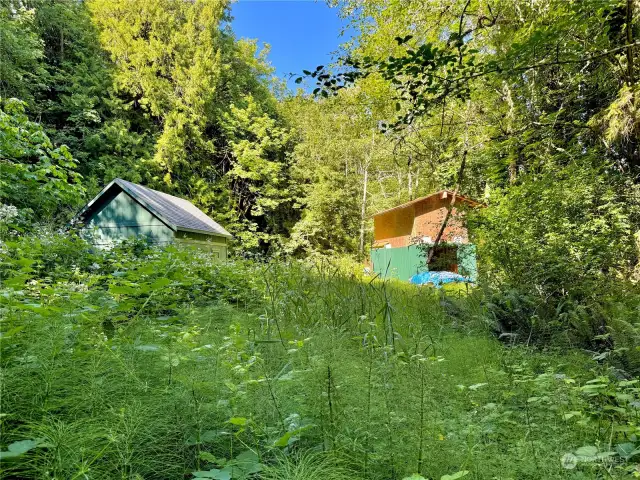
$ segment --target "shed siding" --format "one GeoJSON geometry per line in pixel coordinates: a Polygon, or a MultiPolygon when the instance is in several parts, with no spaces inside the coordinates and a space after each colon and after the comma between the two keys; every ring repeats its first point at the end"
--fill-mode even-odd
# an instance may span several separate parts
{"type": "Polygon", "coordinates": [[[374,217],[374,238],[376,242],[380,240],[388,240],[392,247],[409,246],[409,239],[412,233],[415,214],[414,206],[412,205],[406,208],[394,210],[388,212],[374,217]]]}
{"type": "Polygon", "coordinates": [[[457,253],[458,267],[458,271],[461,275],[469,277],[474,283],[477,279],[478,274],[477,265],[477,261],[476,246],[472,244],[467,244],[463,245],[459,245],[457,253]]]}
{"type": "MultiPolygon", "coordinates": [[[[395,278],[400,280],[407,281],[416,274],[430,270],[426,264],[426,250],[422,250],[416,245],[411,245],[407,247],[372,249],[370,254],[374,273],[375,272],[384,278],[395,278]]],[[[458,273],[469,278],[474,283],[477,279],[476,250],[475,244],[458,245],[457,252],[458,273]]]]}
{"type": "MultiPolygon", "coordinates": [[[[374,247],[371,251],[371,260],[374,271],[384,277],[391,277],[406,281],[416,274],[427,270],[425,255],[426,250],[419,248],[418,243],[433,243],[439,232],[446,215],[451,199],[438,194],[386,211],[374,216],[374,247]]],[[[431,268],[445,268],[459,273],[475,281],[477,277],[476,254],[476,247],[469,243],[468,233],[463,220],[463,212],[454,207],[440,240],[442,246],[456,248],[456,258],[452,258],[451,265],[439,266],[435,261],[431,268]]]]}
{"type": "MultiPolygon", "coordinates": [[[[431,201],[423,202],[416,205],[416,214],[414,224],[413,237],[419,237],[428,236],[435,239],[446,216],[449,199],[432,199],[431,201]]],[[[467,231],[462,222],[462,214],[454,207],[444,230],[441,241],[445,242],[464,243],[468,243],[468,238],[467,231]]]]}
{"type": "Polygon", "coordinates": [[[138,203],[123,190],[112,196],[105,198],[102,206],[87,219],[87,234],[90,238],[91,243],[102,246],[108,246],[127,238],[136,237],[145,238],[156,244],[168,244],[174,240],[174,232],[161,221],[138,203]]]}
{"type": "MultiPolygon", "coordinates": [[[[376,244],[389,243],[392,248],[405,247],[414,243],[413,239],[428,237],[435,239],[445,217],[450,199],[429,198],[424,201],[393,210],[374,217],[374,240],[376,244]]],[[[455,207],[443,233],[442,242],[468,243],[468,235],[462,221],[461,215],[455,207]]]]}
{"type": "Polygon", "coordinates": [[[209,235],[199,233],[182,231],[178,231],[175,236],[176,243],[204,250],[211,252],[214,257],[223,260],[227,260],[227,246],[225,237],[209,235]]]}
{"type": "Polygon", "coordinates": [[[395,278],[400,280],[407,281],[416,274],[428,270],[425,265],[424,254],[415,244],[407,247],[391,248],[383,248],[371,250],[371,259],[374,271],[384,278],[395,278]]]}

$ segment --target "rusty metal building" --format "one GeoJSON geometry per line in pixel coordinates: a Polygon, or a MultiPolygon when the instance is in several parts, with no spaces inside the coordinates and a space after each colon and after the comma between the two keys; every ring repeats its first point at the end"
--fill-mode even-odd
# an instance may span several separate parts
{"type": "MultiPolygon", "coordinates": [[[[408,280],[414,275],[427,270],[425,254],[436,238],[443,222],[452,199],[453,192],[446,190],[435,193],[374,214],[374,240],[371,251],[371,260],[374,271],[382,276],[408,280]]],[[[477,275],[476,256],[476,246],[470,243],[467,229],[464,224],[464,209],[480,206],[478,202],[457,194],[455,203],[431,265],[432,270],[443,270],[455,272],[475,280],[477,275]]]]}

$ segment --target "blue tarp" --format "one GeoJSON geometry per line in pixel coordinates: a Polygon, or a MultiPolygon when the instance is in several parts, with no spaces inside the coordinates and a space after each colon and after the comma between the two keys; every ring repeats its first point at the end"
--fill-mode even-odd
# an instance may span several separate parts
{"type": "Polygon", "coordinates": [[[417,274],[410,278],[410,283],[420,285],[431,283],[437,288],[441,288],[442,285],[447,283],[466,282],[471,282],[470,278],[452,272],[442,271],[430,271],[417,274]]]}

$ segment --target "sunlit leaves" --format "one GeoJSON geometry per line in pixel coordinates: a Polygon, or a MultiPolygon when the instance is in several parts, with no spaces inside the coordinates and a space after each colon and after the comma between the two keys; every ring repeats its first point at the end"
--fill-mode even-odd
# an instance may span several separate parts
{"type": "MultiPolygon", "coordinates": [[[[16,99],[3,100],[0,106],[0,161],[2,172],[0,176],[0,203],[4,203],[18,208],[19,216],[9,221],[11,227],[20,227],[21,223],[33,215],[40,220],[63,216],[66,208],[78,206],[84,194],[81,177],[76,170],[77,165],[66,146],[55,147],[46,134],[42,126],[29,120],[25,112],[26,104],[16,99]]],[[[31,225],[23,222],[23,227],[31,225]]]]}
{"type": "MultiPolygon", "coordinates": [[[[313,93],[325,97],[336,94],[341,89],[373,74],[379,74],[393,85],[396,92],[396,98],[410,106],[407,112],[396,119],[391,125],[393,129],[400,129],[413,123],[415,118],[424,116],[447,99],[463,100],[468,98],[471,92],[473,78],[493,70],[492,66],[477,62],[478,50],[469,48],[464,42],[454,42],[454,46],[424,43],[415,48],[407,47],[403,56],[391,56],[385,59],[366,57],[359,61],[348,56],[342,60],[346,70],[335,73],[321,65],[307,76],[316,79],[317,87],[313,93]]],[[[396,37],[397,45],[405,45],[413,36],[408,35],[404,37],[396,37]]],[[[397,102],[397,111],[401,105],[397,102]]]]}

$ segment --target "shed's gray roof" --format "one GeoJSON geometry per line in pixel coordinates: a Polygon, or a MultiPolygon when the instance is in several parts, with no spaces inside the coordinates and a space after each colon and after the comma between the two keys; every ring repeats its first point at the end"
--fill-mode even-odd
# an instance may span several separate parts
{"type": "Polygon", "coordinates": [[[230,233],[187,200],[161,192],[130,182],[120,179],[115,179],[100,192],[78,215],[79,217],[84,215],[98,199],[114,185],[118,186],[146,208],[175,231],[179,230],[231,237],[230,233]]]}

